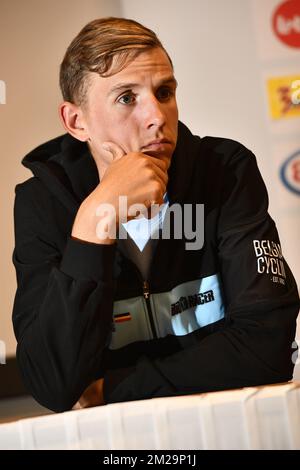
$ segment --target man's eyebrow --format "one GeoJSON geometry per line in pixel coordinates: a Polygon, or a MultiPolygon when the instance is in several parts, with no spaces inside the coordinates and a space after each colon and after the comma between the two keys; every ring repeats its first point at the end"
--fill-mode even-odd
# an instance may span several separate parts
{"type": "Polygon", "coordinates": [[[174,76],[167,78],[161,81],[160,86],[163,85],[169,84],[171,85],[175,85],[173,86],[177,87],[178,83],[174,76]]]}
{"type": "Polygon", "coordinates": [[[108,94],[108,96],[117,92],[121,91],[125,89],[130,89],[138,85],[137,83],[125,82],[124,83],[120,83],[116,85],[111,88],[108,94]]]}
{"type": "MultiPolygon", "coordinates": [[[[117,92],[119,92],[123,90],[128,90],[140,85],[138,83],[130,82],[121,82],[111,88],[108,94],[108,96],[117,92]]],[[[163,79],[158,83],[158,87],[160,86],[169,84],[174,86],[177,87],[177,80],[173,77],[169,77],[165,79],[163,79]]]]}

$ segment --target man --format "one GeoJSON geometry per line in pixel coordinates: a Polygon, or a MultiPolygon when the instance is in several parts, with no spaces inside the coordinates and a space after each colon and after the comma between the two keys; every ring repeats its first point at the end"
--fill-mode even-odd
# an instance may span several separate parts
{"type": "Polygon", "coordinates": [[[18,341],[17,356],[25,383],[35,398],[43,405],[55,411],[69,410],[78,402],[82,406],[193,393],[288,381],[293,374],[292,349],[299,303],[295,281],[282,255],[275,224],[267,213],[267,194],[253,154],[239,143],[227,139],[195,136],[178,120],[175,77],[171,60],[153,32],[132,20],[106,18],[90,22],[71,43],[61,66],[60,82],[64,99],[59,114],[68,133],[42,145],[25,157],[23,164],[32,170],[34,177],[17,186],[15,208],[16,245],[14,255],[18,284],[13,315],[15,332],[18,341]],[[180,229],[187,224],[192,224],[196,238],[200,229],[204,231],[204,243],[191,243],[190,233],[180,229]],[[131,209],[137,205],[147,208],[142,218],[131,209]],[[204,203],[204,220],[199,221],[197,209],[204,203]],[[150,212],[154,204],[159,206],[159,212],[150,212]]]}

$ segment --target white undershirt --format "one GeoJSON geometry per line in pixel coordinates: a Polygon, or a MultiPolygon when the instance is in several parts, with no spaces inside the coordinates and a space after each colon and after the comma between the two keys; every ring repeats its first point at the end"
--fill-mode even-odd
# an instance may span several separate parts
{"type": "Polygon", "coordinates": [[[131,259],[141,272],[143,279],[148,279],[149,272],[153,255],[159,236],[159,229],[161,229],[167,209],[169,205],[167,193],[164,194],[164,204],[161,205],[158,213],[152,219],[146,219],[144,216],[134,219],[122,224],[128,235],[127,239],[118,238],[118,245],[121,251],[130,259],[131,259]]]}

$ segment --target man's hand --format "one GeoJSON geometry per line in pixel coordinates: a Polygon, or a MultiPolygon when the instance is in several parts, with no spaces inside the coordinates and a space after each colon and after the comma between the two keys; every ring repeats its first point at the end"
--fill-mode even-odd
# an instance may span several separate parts
{"type": "Polygon", "coordinates": [[[103,389],[104,379],[102,378],[95,381],[90,385],[88,386],[76,404],[73,408],[74,409],[86,408],[96,406],[104,405],[103,389]]]}
{"type": "Polygon", "coordinates": [[[105,172],[100,184],[94,190],[83,202],[78,211],[72,232],[72,236],[79,239],[96,243],[103,243],[110,244],[116,241],[109,237],[101,239],[97,238],[97,224],[99,220],[96,215],[97,208],[103,204],[108,204],[113,207],[116,215],[114,221],[109,215],[105,222],[109,228],[110,224],[118,224],[120,219],[128,219],[133,218],[133,215],[126,213],[119,213],[119,196],[127,196],[127,207],[128,209],[135,204],[143,204],[148,210],[152,204],[163,204],[163,197],[166,190],[168,179],[166,162],[159,158],[139,152],[132,152],[125,154],[124,150],[119,146],[111,142],[104,143],[104,150],[111,153],[113,160],[105,172]]]}
{"type": "Polygon", "coordinates": [[[128,208],[134,204],[143,204],[148,208],[154,203],[161,205],[163,202],[163,197],[166,190],[168,179],[166,162],[157,157],[151,156],[141,152],[132,152],[125,154],[124,150],[119,146],[111,142],[104,143],[104,149],[111,153],[113,158],[112,162],[105,173],[101,183],[91,196],[96,198],[100,195],[101,199],[103,198],[105,202],[112,204],[115,208],[117,212],[117,223],[119,216],[126,215],[128,220],[131,218],[129,214],[118,214],[119,202],[119,196],[127,196],[128,200],[127,204],[128,208]]]}

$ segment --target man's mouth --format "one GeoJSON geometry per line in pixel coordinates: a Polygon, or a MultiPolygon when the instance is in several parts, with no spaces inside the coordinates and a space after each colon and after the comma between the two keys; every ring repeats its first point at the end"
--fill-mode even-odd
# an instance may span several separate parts
{"type": "Polygon", "coordinates": [[[148,143],[144,146],[141,149],[142,152],[147,151],[155,151],[159,152],[167,150],[167,147],[173,143],[169,140],[164,138],[165,139],[156,139],[148,143]]]}

